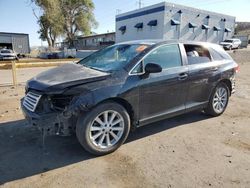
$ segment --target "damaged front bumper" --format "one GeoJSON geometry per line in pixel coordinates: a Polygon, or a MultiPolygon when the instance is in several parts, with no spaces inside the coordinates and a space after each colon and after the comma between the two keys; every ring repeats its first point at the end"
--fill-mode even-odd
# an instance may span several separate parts
{"type": "Polygon", "coordinates": [[[29,111],[23,104],[23,99],[21,99],[21,108],[26,119],[31,125],[35,126],[46,135],[55,135],[68,136],[72,134],[75,131],[76,119],[73,115],[70,115],[64,112],[54,112],[38,113],[29,111]]]}

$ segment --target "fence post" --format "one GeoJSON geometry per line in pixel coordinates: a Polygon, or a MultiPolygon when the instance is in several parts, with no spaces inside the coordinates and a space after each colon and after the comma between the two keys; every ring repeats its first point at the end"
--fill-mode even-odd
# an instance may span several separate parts
{"type": "Polygon", "coordinates": [[[17,82],[16,69],[16,62],[15,61],[11,61],[12,65],[12,74],[13,82],[13,86],[16,87],[17,86],[17,82]]]}

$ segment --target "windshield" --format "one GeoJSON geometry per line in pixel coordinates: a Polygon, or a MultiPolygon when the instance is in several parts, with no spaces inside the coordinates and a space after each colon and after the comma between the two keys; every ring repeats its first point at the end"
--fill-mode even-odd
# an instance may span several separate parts
{"type": "Polygon", "coordinates": [[[87,57],[79,62],[81,65],[95,69],[103,71],[108,72],[121,69],[122,68],[141,52],[148,47],[148,45],[140,44],[120,44],[118,45],[114,45],[101,50],[87,57]]]}
{"type": "Polygon", "coordinates": [[[227,42],[232,43],[234,41],[232,40],[226,40],[223,42],[227,42]]]}
{"type": "Polygon", "coordinates": [[[12,53],[12,51],[10,50],[1,50],[1,53],[12,53]]]}

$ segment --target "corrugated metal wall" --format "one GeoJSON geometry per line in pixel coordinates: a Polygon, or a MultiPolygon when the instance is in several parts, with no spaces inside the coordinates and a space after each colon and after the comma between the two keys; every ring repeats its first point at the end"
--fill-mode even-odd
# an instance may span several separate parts
{"type": "Polygon", "coordinates": [[[0,31],[0,43],[7,44],[11,44],[13,49],[16,53],[27,54],[25,53],[30,53],[29,39],[29,35],[27,34],[9,33],[1,33],[0,31]]]}

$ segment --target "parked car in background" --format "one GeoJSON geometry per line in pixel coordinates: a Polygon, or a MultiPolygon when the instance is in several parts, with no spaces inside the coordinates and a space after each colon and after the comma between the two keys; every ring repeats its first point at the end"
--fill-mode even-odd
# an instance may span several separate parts
{"type": "Polygon", "coordinates": [[[220,44],[223,48],[228,50],[237,49],[241,46],[241,40],[239,39],[227,39],[220,43],[220,44]]]}
{"type": "Polygon", "coordinates": [[[239,67],[229,55],[219,46],[214,44],[197,42],[160,41],[133,41],[114,45],[98,51],[74,64],[66,64],[42,73],[27,82],[25,91],[26,95],[21,101],[21,106],[25,116],[31,124],[37,126],[44,133],[62,135],[68,135],[75,132],[80,144],[88,151],[96,155],[103,155],[113,152],[125,142],[130,130],[151,123],[195,110],[200,110],[213,116],[219,116],[224,112],[228,104],[229,98],[234,91],[235,85],[235,76],[239,67]]]}
{"type": "Polygon", "coordinates": [[[9,49],[1,49],[0,52],[0,60],[18,60],[18,58],[16,54],[13,50],[9,49]]]}

